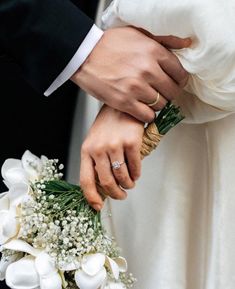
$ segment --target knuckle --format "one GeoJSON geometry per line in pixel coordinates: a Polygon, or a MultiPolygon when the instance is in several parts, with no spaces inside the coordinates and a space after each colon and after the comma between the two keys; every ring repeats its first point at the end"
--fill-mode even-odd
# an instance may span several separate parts
{"type": "Polygon", "coordinates": [[[116,153],[118,151],[121,146],[121,142],[119,141],[113,141],[108,145],[109,147],[110,154],[111,153],[116,153]]]}
{"type": "Polygon", "coordinates": [[[92,152],[94,156],[99,157],[102,155],[103,155],[103,154],[105,150],[105,145],[101,144],[97,144],[92,148],[92,152]]]}
{"type": "Polygon", "coordinates": [[[159,56],[159,63],[161,64],[166,63],[170,63],[172,62],[171,55],[169,55],[169,54],[165,52],[160,52],[158,56],[159,56]]]}
{"type": "Polygon", "coordinates": [[[126,177],[125,179],[124,177],[121,183],[122,186],[126,189],[130,189],[134,188],[135,184],[134,186],[134,183],[129,180],[130,179],[126,177]]]}
{"type": "Polygon", "coordinates": [[[157,55],[157,58],[162,60],[163,59],[166,57],[167,53],[166,54],[166,49],[162,46],[158,44],[157,46],[156,44],[155,53],[155,58],[157,55]]]}
{"type": "Polygon", "coordinates": [[[148,48],[148,52],[149,54],[155,56],[156,58],[156,55],[160,53],[161,49],[160,50],[160,46],[161,45],[157,44],[158,43],[153,41],[149,44],[148,48]]]}
{"type": "Polygon", "coordinates": [[[127,92],[130,93],[135,93],[139,91],[141,87],[141,82],[137,79],[133,78],[131,79],[130,79],[128,84],[127,87],[127,92]]]}
{"type": "Polygon", "coordinates": [[[123,107],[127,101],[127,97],[126,96],[128,95],[128,91],[124,93],[120,93],[117,97],[116,96],[117,102],[118,107],[123,107]]]}
{"type": "Polygon", "coordinates": [[[107,180],[103,180],[101,183],[101,184],[103,188],[108,190],[112,189],[112,188],[114,185],[113,181],[111,180],[113,179],[105,179],[107,180]]]}
{"type": "Polygon", "coordinates": [[[84,142],[82,145],[81,150],[81,154],[88,154],[89,152],[89,147],[88,143],[84,142]]]}
{"type": "Polygon", "coordinates": [[[153,61],[147,61],[146,63],[142,65],[139,77],[142,79],[143,78],[148,78],[152,77],[154,69],[153,66],[153,61]]]}
{"type": "Polygon", "coordinates": [[[125,188],[129,187],[131,182],[130,181],[129,177],[125,174],[123,173],[118,173],[120,174],[116,175],[117,178],[119,183],[121,184],[119,185],[123,185],[121,186],[125,185],[125,188]]]}
{"type": "Polygon", "coordinates": [[[135,138],[131,138],[125,141],[125,147],[128,149],[133,149],[135,147],[136,143],[136,139],[135,138]]]}

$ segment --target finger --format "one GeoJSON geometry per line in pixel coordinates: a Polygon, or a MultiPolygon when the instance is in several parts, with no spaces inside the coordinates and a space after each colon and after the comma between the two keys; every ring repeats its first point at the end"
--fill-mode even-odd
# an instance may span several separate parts
{"type": "Polygon", "coordinates": [[[129,172],[130,175],[132,179],[136,181],[140,177],[141,173],[141,156],[140,152],[141,148],[141,143],[131,142],[130,140],[130,142],[125,144],[125,156],[127,161],[129,172]]]}
{"type": "Polygon", "coordinates": [[[118,186],[120,185],[117,184],[112,172],[111,167],[110,161],[108,156],[106,153],[102,153],[104,154],[94,156],[94,159],[96,164],[95,168],[99,179],[100,185],[104,188],[105,192],[105,194],[109,196],[114,199],[122,200],[126,198],[127,197],[127,193],[118,186]]]}
{"type": "Polygon", "coordinates": [[[133,101],[133,104],[127,109],[129,110],[123,110],[127,113],[131,115],[138,120],[144,123],[149,123],[153,121],[155,117],[155,113],[154,113],[153,109],[152,109],[146,105],[147,104],[140,101],[133,101]]]}
{"type": "Polygon", "coordinates": [[[126,164],[125,159],[124,153],[122,148],[114,146],[109,152],[109,156],[111,164],[112,164],[117,161],[121,163],[120,167],[115,169],[116,168],[112,168],[113,174],[115,178],[117,183],[123,188],[126,189],[130,189],[134,187],[135,185],[129,174],[128,169],[126,164]]]}
{"type": "Polygon", "coordinates": [[[167,48],[172,49],[181,49],[191,47],[189,46],[193,43],[192,42],[191,38],[181,38],[174,36],[153,36],[152,38],[156,41],[161,44],[167,48]]]}
{"type": "Polygon", "coordinates": [[[190,47],[192,43],[192,39],[190,37],[182,38],[175,36],[170,35],[160,36],[156,36],[149,32],[141,28],[136,28],[147,36],[151,38],[164,46],[170,49],[181,49],[190,47]]]}
{"type": "Polygon", "coordinates": [[[95,210],[100,211],[103,205],[103,201],[102,198],[98,192],[96,187],[95,172],[94,164],[92,158],[87,154],[82,153],[81,155],[80,176],[80,184],[83,191],[84,195],[88,202],[95,210]]]}
{"type": "Polygon", "coordinates": [[[151,84],[154,90],[158,91],[161,95],[162,96],[169,101],[170,101],[176,98],[181,95],[182,90],[180,86],[162,69],[160,68],[155,75],[155,80],[154,78],[151,82],[151,84]]]}
{"type": "Polygon", "coordinates": [[[159,111],[163,109],[166,105],[168,101],[167,99],[163,97],[160,93],[151,87],[149,86],[146,90],[146,91],[150,97],[151,95],[151,100],[149,96],[149,98],[148,103],[146,103],[146,99],[142,98],[140,100],[149,106],[149,107],[155,111],[159,111]],[[157,101],[157,102],[155,105],[154,103],[157,101]]]}
{"type": "Polygon", "coordinates": [[[188,73],[183,67],[179,60],[172,52],[166,51],[164,52],[167,53],[167,57],[165,57],[161,59],[159,59],[158,63],[165,73],[173,79],[180,87],[184,87],[187,83],[189,75],[188,73]]]}

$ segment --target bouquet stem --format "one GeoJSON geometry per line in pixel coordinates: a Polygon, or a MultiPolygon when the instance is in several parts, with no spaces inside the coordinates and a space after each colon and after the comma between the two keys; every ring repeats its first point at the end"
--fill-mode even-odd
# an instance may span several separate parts
{"type": "Polygon", "coordinates": [[[174,127],[185,118],[184,117],[180,112],[180,108],[176,106],[169,102],[168,103],[165,107],[158,115],[155,120],[146,127],[144,133],[143,137],[143,141],[140,153],[141,153],[141,158],[143,159],[147,156],[151,154],[152,151],[156,149],[156,148],[159,144],[162,138],[170,129],[174,127]]]}

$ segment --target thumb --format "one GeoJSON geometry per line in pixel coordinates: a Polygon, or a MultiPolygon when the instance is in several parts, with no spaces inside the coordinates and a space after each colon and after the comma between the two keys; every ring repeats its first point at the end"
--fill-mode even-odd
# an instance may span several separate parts
{"type": "Polygon", "coordinates": [[[187,48],[192,44],[192,40],[189,38],[181,38],[174,36],[153,36],[152,38],[159,43],[165,47],[171,49],[180,49],[187,48]]]}

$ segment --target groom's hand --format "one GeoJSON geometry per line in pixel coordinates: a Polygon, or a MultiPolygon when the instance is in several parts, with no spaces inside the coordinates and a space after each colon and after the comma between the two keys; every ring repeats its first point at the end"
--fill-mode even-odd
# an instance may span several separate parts
{"type": "Polygon", "coordinates": [[[137,29],[130,27],[124,27],[107,30],[86,61],[72,78],[75,83],[87,92],[108,105],[120,111],[125,112],[144,122],[151,122],[155,116],[153,109],[147,106],[156,100],[159,92],[161,96],[157,105],[154,106],[154,110],[160,110],[166,105],[167,101],[179,96],[183,88],[187,81],[188,75],[180,63],[176,56],[164,47],[164,41],[167,47],[170,42],[172,48],[182,48],[188,45],[187,41],[180,42],[180,39],[174,46],[174,40],[168,38],[158,39],[145,34],[137,29]]]}

